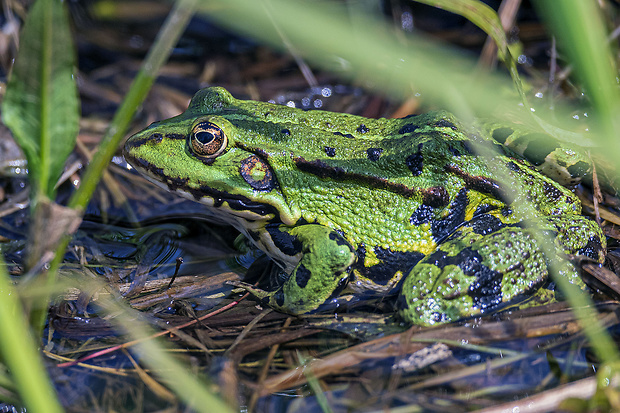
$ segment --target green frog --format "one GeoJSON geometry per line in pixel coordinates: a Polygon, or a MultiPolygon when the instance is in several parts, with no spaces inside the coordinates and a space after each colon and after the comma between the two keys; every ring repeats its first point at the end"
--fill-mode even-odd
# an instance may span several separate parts
{"type": "MultiPolygon", "coordinates": [[[[526,150],[524,135],[505,127],[484,131],[463,126],[451,113],[440,111],[398,119],[371,119],[358,116],[317,110],[307,111],[263,102],[238,100],[223,88],[213,87],[198,91],[183,114],[153,124],[128,139],[124,147],[126,160],[155,184],[204,204],[214,217],[237,228],[277,264],[287,279],[276,288],[268,291],[243,283],[237,283],[273,309],[291,314],[310,313],[345,291],[381,295],[398,294],[398,313],[407,324],[434,325],[494,311],[532,295],[548,285],[549,262],[567,254],[583,255],[601,263],[604,259],[605,239],[599,225],[580,215],[581,204],[572,192],[535,170],[534,165],[499,142],[519,141],[526,150]],[[543,253],[535,235],[542,232],[553,241],[552,258],[543,253]],[[495,151],[482,157],[477,149],[482,143],[495,151]],[[525,200],[529,200],[529,213],[517,212],[525,200]]],[[[562,172],[571,180],[588,168],[565,160],[562,172]]],[[[578,270],[564,259],[559,273],[580,284],[578,270]]]]}

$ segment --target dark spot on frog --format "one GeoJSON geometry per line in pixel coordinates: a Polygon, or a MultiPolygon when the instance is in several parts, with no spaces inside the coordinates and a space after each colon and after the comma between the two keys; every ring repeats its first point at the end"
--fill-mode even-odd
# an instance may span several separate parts
{"type": "Polygon", "coordinates": [[[289,234],[288,232],[282,231],[279,229],[280,225],[276,224],[274,225],[267,225],[265,228],[269,234],[276,248],[284,254],[290,256],[294,256],[302,250],[302,245],[300,241],[296,237],[289,234]]]}
{"type": "Polygon", "coordinates": [[[168,139],[179,140],[183,140],[187,137],[185,135],[176,133],[168,133],[164,136],[168,139]]]}
{"type": "Polygon", "coordinates": [[[336,229],[335,232],[337,232],[343,239],[347,239],[345,237],[345,232],[339,229],[336,229]]]}
{"type": "Polygon", "coordinates": [[[507,206],[503,208],[502,207],[501,212],[502,216],[506,217],[510,216],[513,212],[511,208],[507,206]]]}
{"type": "MultiPolygon", "coordinates": [[[[556,186],[551,184],[547,182],[544,182],[543,185],[544,193],[553,201],[558,201],[562,198],[563,194],[556,186]]],[[[568,197],[567,196],[566,201],[568,204],[575,202],[572,198],[568,197]]]]}
{"type": "Polygon", "coordinates": [[[419,190],[422,195],[422,200],[423,204],[428,205],[434,208],[439,208],[448,205],[450,200],[448,191],[444,187],[440,186],[438,186],[419,190]]]}
{"type": "Polygon", "coordinates": [[[416,131],[419,126],[420,125],[412,124],[406,124],[399,129],[398,133],[401,134],[406,134],[411,133],[416,131]]]}
{"type": "Polygon", "coordinates": [[[331,231],[328,236],[330,240],[335,241],[338,246],[347,246],[353,253],[353,250],[349,242],[339,233],[335,231],[331,231]]]}
{"type": "Polygon", "coordinates": [[[549,135],[542,133],[533,133],[524,135],[515,140],[515,145],[518,145],[524,141],[528,141],[527,146],[522,155],[533,164],[538,166],[545,162],[546,157],[560,146],[557,140],[549,135]]]}
{"type": "MultiPolygon", "coordinates": [[[[150,144],[152,145],[159,144],[162,140],[164,136],[160,133],[152,133],[154,134],[138,137],[133,137],[125,142],[124,151],[124,155],[129,158],[134,159],[128,153],[129,150],[140,147],[146,144],[150,144]]],[[[135,159],[134,162],[138,162],[140,159],[135,159]]],[[[185,139],[185,137],[182,138],[185,139]]]]}
{"type": "Polygon", "coordinates": [[[383,152],[383,148],[368,148],[366,152],[367,154],[367,158],[371,161],[377,161],[380,157],[381,153],[383,152]]]}
{"type": "Polygon", "coordinates": [[[431,232],[434,239],[438,244],[443,242],[453,231],[465,221],[465,212],[469,202],[466,188],[462,188],[454,199],[450,206],[450,211],[446,218],[438,220],[431,221],[431,232]]]}
{"type": "Polygon", "coordinates": [[[290,130],[285,128],[286,129],[282,129],[281,132],[283,135],[290,136],[291,134],[290,130]]]}
{"type": "Polygon", "coordinates": [[[582,255],[590,258],[596,261],[599,261],[601,254],[603,250],[600,240],[598,236],[593,236],[589,238],[589,239],[587,244],[576,252],[577,255],[582,255]]]}
{"type": "Polygon", "coordinates": [[[496,272],[481,264],[473,262],[472,267],[478,267],[476,271],[477,281],[471,285],[468,291],[468,295],[472,298],[473,306],[480,309],[481,313],[491,310],[502,304],[503,296],[501,289],[502,283],[502,277],[500,273],[496,272]]]}
{"type": "Polygon", "coordinates": [[[442,119],[438,121],[432,126],[439,127],[446,127],[451,129],[455,131],[458,131],[458,129],[456,125],[450,121],[446,119],[442,119]]]}
{"type": "Polygon", "coordinates": [[[473,215],[474,217],[479,215],[487,213],[497,209],[497,207],[492,205],[486,204],[482,204],[477,208],[473,215]]]}
{"type": "Polygon", "coordinates": [[[587,162],[581,161],[579,161],[574,164],[566,168],[572,178],[580,178],[586,175],[590,170],[590,166],[587,162]]]}
{"type": "Polygon", "coordinates": [[[514,172],[521,172],[521,170],[517,164],[513,161],[509,161],[511,162],[507,162],[506,166],[507,168],[508,169],[514,172]]]}
{"type": "MultiPolygon", "coordinates": [[[[273,296],[277,305],[281,307],[284,305],[285,301],[285,295],[282,289],[278,289],[274,294],[274,296],[273,296]]],[[[268,304],[268,301],[266,300],[263,301],[264,304],[268,304]]]]}
{"type": "Polygon", "coordinates": [[[410,224],[417,226],[421,225],[425,223],[429,223],[433,218],[434,208],[428,205],[423,204],[414,211],[409,220],[410,224]]]}
{"type": "MultiPolygon", "coordinates": [[[[363,276],[381,285],[387,285],[393,278],[396,273],[400,271],[403,275],[401,281],[402,283],[414,265],[418,263],[425,255],[416,251],[393,251],[389,248],[383,248],[378,246],[374,247],[374,254],[380,262],[370,267],[365,267],[364,262],[367,251],[365,244],[360,244],[356,251],[358,258],[357,262],[353,265],[352,269],[357,271],[363,276]]],[[[394,289],[398,290],[398,287],[394,289]]]]}
{"type": "Polygon", "coordinates": [[[476,251],[466,247],[454,256],[450,256],[444,251],[438,250],[430,255],[425,261],[433,264],[442,269],[450,265],[455,265],[459,267],[466,276],[475,276],[477,280],[470,284],[467,294],[472,298],[473,306],[477,308],[483,313],[496,307],[502,303],[503,298],[502,289],[502,284],[503,274],[492,270],[483,264],[483,257],[476,251]]]}
{"type": "MultiPolygon", "coordinates": [[[[506,273],[515,272],[518,274],[526,271],[524,264],[521,262],[517,262],[509,267],[506,271],[506,273]]],[[[527,260],[529,257],[525,258],[523,258],[527,260]]],[[[514,283],[514,278],[513,280],[513,285],[514,283]]]]}
{"type": "Polygon", "coordinates": [[[456,148],[451,144],[449,144],[448,147],[449,152],[453,155],[453,156],[458,157],[462,156],[460,149],[456,148]]]}
{"type": "Polygon", "coordinates": [[[355,139],[355,138],[352,134],[346,133],[348,134],[344,134],[340,132],[333,132],[334,135],[341,136],[351,139],[355,139]]]}
{"type": "Polygon", "coordinates": [[[422,151],[423,143],[418,144],[417,152],[411,155],[406,158],[405,162],[407,166],[412,173],[413,176],[419,176],[423,171],[423,167],[424,161],[422,151]]]}
{"type": "Polygon", "coordinates": [[[498,128],[493,130],[492,133],[492,138],[496,141],[500,143],[504,144],[507,139],[510,135],[514,133],[514,130],[510,128],[502,127],[503,128],[498,128]]]}
{"type": "Polygon", "coordinates": [[[482,214],[472,219],[471,223],[468,224],[472,229],[474,233],[481,235],[487,235],[492,233],[500,229],[506,225],[498,218],[489,214],[482,214]]]}
{"type": "MultiPolygon", "coordinates": [[[[169,177],[171,178],[166,178],[166,183],[170,191],[175,191],[186,187],[188,182],[189,182],[189,178],[175,178],[169,177]]],[[[196,200],[200,200],[202,197],[199,193],[194,193],[192,194],[196,200]]]]}
{"type": "Polygon", "coordinates": [[[251,155],[241,161],[239,169],[240,174],[247,183],[254,189],[264,191],[271,191],[275,186],[272,169],[268,164],[255,155],[251,155]],[[260,179],[256,179],[256,176],[260,176],[260,179]]]}
{"type": "Polygon", "coordinates": [[[312,275],[311,271],[308,270],[304,265],[300,263],[297,267],[294,273],[295,275],[295,281],[298,286],[302,289],[306,287],[312,275]]]}
{"type": "Polygon", "coordinates": [[[324,148],[326,155],[330,157],[334,157],[336,155],[336,151],[335,148],[326,146],[324,148]]]}
{"type": "Polygon", "coordinates": [[[365,125],[364,124],[360,124],[356,130],[359,133],[363,134],[369,132],[369,128],[365,125]]]}

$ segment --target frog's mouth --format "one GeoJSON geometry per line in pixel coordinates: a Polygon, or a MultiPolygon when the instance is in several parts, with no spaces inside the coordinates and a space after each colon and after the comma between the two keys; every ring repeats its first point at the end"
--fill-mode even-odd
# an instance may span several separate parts
{"type": "Polygon", "coordinates": [[[272,205],[254,201],[242,195],[232,194],[209,187],[205,185],[195,188],[188,186],[188,178],[181,178],[171,177],[165,174],[163,169],[156,166],[142,158],[131,155],[131,147],[125,145],[124,156],[127,162],[142,174],[146,179],[165,190],[177,193],[186,198],[205,204],[210,207],[241,218],[253,220],[272,220],[279,215],[278,210],[272,205]]]}

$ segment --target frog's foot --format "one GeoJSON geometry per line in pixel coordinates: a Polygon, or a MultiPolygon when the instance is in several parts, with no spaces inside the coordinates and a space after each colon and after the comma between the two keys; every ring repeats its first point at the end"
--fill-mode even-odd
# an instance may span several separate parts
{"type": "Polygon", "coordinates": [[[605,260],[606,238],[600,226],[593,221],[581,215],[558,215],[541,218],[542,223],[557,233],[555,242],[558,249],[566,254],[584,256],[602,264],[605,260]]]}
{"type": "Polygon", "coordinates": [[[268,305],[274,295],[276,291],[270,292],[259,288],[251,284],[241,281],[231,280],[226,282],[226,284],[229,285],[246,290],[249,293],[260,300],[264,304],[268,305]]]}
{"type": "Polygon", "coordinates": [[[312,224],[293,227],[281,225],[278,229],[281,233],[280,239],[284,237],[290,237],[288,245],[296,246],[300,251],[292,251],[294,255],[301,252],[302,258],[283,285],[273,291],[265,291],[244,283],[233,283],[238,286],[245,289],[258,298],[265,304],[279,311],[294,315],[306,313],[313,311],[343,290],[349,279],[350,269],[356,258],[355,252],[351,245],[338,233],[325,226],[312,224]]]}
{"type": "Polygon", "coordinates": [[[434,252],[416,264],[404,282],[398,304],[401,317],[411,324],[431,325],[453,321],[495,311],[509,304],[516,303],[530,295],[546,283],[549,273],[548,262],[554,262],[560,275],[568,278],[570,282],[583,286],[576,267],[564,258],[564,254],[584,255],[599,261],[603,261],[604,237],[598,226],[587,218],[572,215],[543,217],[524,225],[500,225],[489,232],[479,230],[474,224],[462,227],[434,252]],[[553,238],[555,249],[553,257],[546,257],[539,245],[533,232],[527,228],[533,228],[553,238]]]}

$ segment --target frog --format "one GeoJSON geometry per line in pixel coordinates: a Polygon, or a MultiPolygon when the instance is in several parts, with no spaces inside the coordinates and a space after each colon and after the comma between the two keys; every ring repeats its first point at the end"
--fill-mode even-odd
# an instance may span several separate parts
{"type": "MultiPolygon", "coordinates": [[[[208,87],[197,92],[183,114],[154,123],[125,140],[124,155],[128,163],[156,185],[203,204],[213,219],[234,226],[276,265],[284,281],[265,289],[239,281],[232,283],[250,292],[262,304],[291,315],[311,314],[346,293],[394,298],[396,316],[409,325],[431,326],[494,313],[549,288],[552,263],[557,262],[556,271],[584,289],[577,267],[564,256],[582,256],[602,264],[607,243],[599,225],[581,214],[581,203],[573,192],[536,170],[523,156],[498,141],[525,141],[508,135],[519,133],[504,127],[491,130],[462,124],[453,114],[442,110],[396,119],[364,117],[321,110],[305,110],[258,101],[237,99],[222,87],[208,87]],[[549,240],[551,248],[543,249],[540,232],[549,240]],[[480,144],[493,151],[482,155],[480,144]]],[[[565,162],[565,172],[573,179],[572,171],[588,169],[565,162]]]]}

